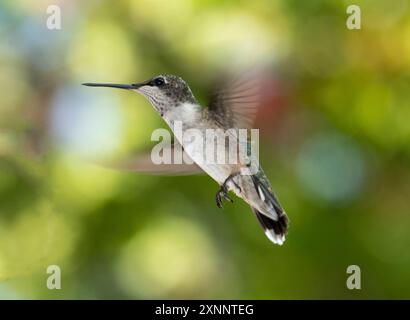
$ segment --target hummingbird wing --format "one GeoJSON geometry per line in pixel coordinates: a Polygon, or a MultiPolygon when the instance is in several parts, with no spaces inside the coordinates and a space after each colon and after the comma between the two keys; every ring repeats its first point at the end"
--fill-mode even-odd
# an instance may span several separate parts
{"type": "Polygon", "coordinates": [[[215,120],[225,128],[241,128],[248,129],[252,128],[253,123],[262,100],[262,86],[263,78],[262,73],[255,71],[248,71],[234,77],[224,77],[224,80],[216,85],[215,88],[211,94],[209,106],[209,116],[215,120]]]}
{"type": "MultiPolygon", "coordinates": [[[[189,163],[173,164],[175,163],[165,164],[166,163],[157,164],[153,163],[152,159],[151,152],[143,152],[119,161],[103,162],[98,162],[98,164],[111,169],[123,171],[129,171],[157,175],[186,175],[203,174],[202,169],[191,160],[189,163]]],[[[182,159],[192,159],[183,150],[181,145],[175,141],[170,143],[168,147],[169,147],[172,155],[174,155],[175,148],[182,148],[182,159]]]]}

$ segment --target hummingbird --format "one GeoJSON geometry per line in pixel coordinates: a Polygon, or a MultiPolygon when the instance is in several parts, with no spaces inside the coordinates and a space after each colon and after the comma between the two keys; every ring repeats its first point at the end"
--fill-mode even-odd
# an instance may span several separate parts
{"type": "MultiPolygon", "coordinates": [[[[221,84],[212,92],[208,107],[202,107],[193,94],[187,83],[180,76],[161,74],[143,82],[131,84],[99,83],[83,83],[83,85],[93,87],[106,87],[122,89],[137,92],[147,99],[172,130],[174,124],[177,120],[183,124],[183,130],[197,129],[203,132],[208,129],[215,129],[250,128],[258,106],[254,98],[256,84],[252,81],[241,78],[234,80],[229,78],[221,84]]],[[[242,169],[249,164],[235,163],[208,163],[199,159],[197,155],[197,147],[193,141],[185,141],[180,135],[175,135],[175,142],[180,144],[185,152],[193,161],[197,168],[215,180],[220,185],[215,197],[216,205],[221,209],[223,200],[233,202],[228,193],[231,191],[237,196],[249,204],[252,210],[269,240],[281,246],[284,242],[288,227],[288,218],[272,189],[270,182],[258,162],[256,162],[256,170],[250,174],[243,174],[242,169]]]]}

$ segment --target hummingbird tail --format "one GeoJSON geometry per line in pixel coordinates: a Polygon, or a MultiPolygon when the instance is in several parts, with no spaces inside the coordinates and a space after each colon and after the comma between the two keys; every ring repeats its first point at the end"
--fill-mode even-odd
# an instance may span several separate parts
{"type": "Polygon", "coordinates": [[[285,213],[279,216],[277,221],[274,220],[261,213],[256,209],[252,207],[252,209],[256,216],[260,224],[264,230],[267,237],[274,243],[280,245],[284,243],[288,225],[288,219],[285,213]]]}
{"type": "Polygon", "coordinates": [[[254,175],[253,174],[252,178],[256,189],[260,199],[268,205],[272,210],[274,214],[270,215],[265,214],[252,207],[252,209],[265,232],[266,235],[273,243],[281,245],[284,243],[287,232],[288,226],[288,219],[286,214],[280,205],[276,197],[269,187],[261,179],[254,175]]]}

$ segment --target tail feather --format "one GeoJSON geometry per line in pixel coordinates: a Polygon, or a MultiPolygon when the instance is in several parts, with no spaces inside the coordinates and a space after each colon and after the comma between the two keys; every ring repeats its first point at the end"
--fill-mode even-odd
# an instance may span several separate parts
{"type": "Polygon", "coordinates": [[[288,219],[286,214],[280,205],[276,197],[272,191],[268,182],[265,183],[256,176],[252,176],[253,181],[257,192],[260,199],[265,202],[268,206],[272,208],[275,214],[273,215],[265,214],[252,207],[252,209],[265,232],[266,236],[274,243],[281,245],[284,243],[287,232],[288,226],[288,219]]]}
{"type": "Polygon", "coordinates": [[[288,225],[288,218],[284,213],[279,217],[277,221],[274,220],[261,213],[252,207],[252,209],[256,216],[260,224],[264,230],[267,237],[274,243],[280,245],[284,243],[288,225]]]}

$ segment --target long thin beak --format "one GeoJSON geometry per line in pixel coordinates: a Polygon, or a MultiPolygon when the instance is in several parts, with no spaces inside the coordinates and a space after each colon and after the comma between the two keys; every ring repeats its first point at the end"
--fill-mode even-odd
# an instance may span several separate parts
{"type": "Polygon", "coordinates": [[[137,89],[144,85],[146,85],[146,83],[127,84],[122,84],[104,83],[83,83],[83,85],[93,87],[107,87],[125,89],[129,90],[136,89],[137,89]]]}

